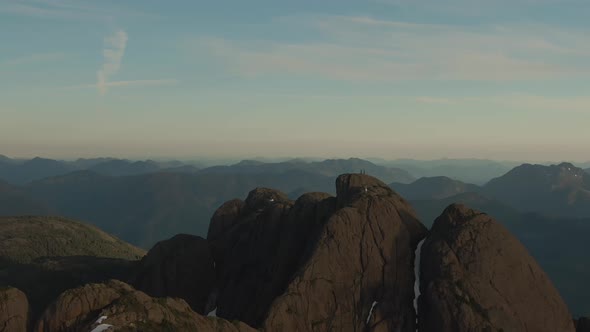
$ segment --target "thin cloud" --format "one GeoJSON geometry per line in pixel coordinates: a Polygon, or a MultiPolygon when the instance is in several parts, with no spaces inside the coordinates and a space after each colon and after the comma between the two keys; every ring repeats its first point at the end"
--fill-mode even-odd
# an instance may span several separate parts
{"type": "Polygon", "coordinates": [[[15,58],[6,60],[0,62],[0,65],[7,66],[15,66],[19,65],[40,63],[56,61],[62,60],[67,57],[65,53],[40,53],[36,54],[25,55],[15,58]]]}
{"type": "Polygon", "coordinates": [[[79,0],[74,1],[70,0],[7,0],[0,3],[0,13],[6,13],[14,15],[45,19],[86,20],[102,20],[120,16],[131,17],[139,16],[142,17],[156,17],[156,15],[126,9],[119,6],[103,6],[104,3],[90,2],[79,0]],[[97,3],[102,5],[97,7],[97,3]]]}
{"type": "Polygon", "coordinates": [[[96,86],[100,94],[104,96],[107,92],[109,87],[109,80],[111,76],[116,74],[120,69],[122,61],[125,51],[128,39],[127,32],[120,30],[113,35],[108,37],[104,41],[105,47],[103,51],[104,62],[101,69],[97,73],[97,82],[96,86]]]}
{"type": "MultiPolygon", "coordinates": [[[[155,79],[153,80],[136,80],[116,81],[112,81],[104,83],[104,87],[108,88],[117,87],[131,87],[136,86],[134,87],[155,86],[170,86],[175,85],[179,83],[179,81],[175,79],[155,79]]],[[[80,88],[99,88],[99,84],[85,84],[83,85],[79,85],[68,87],[73,89],[80,88]]]]}
{"type": "MultiPolygon", "coordinates": [[[[590,67],[585,59],[590,47],[584,34],[579,31],[562,31],[545,26],[480,26],[471,29],[450,25],[436,25],[379,20],[364,16],[359,17],[331,16],[299,18],[300,25],[316,29],[318,37],[316,41],[293,43],[242,39],[238,40],[210,37],[201,38],[196,41],[198,53],[208,52],[217,61],[222,61],[223,68],[248,77],[264,75],[304,76],[336,80],[363,81],[421,80],[472,80],[476,81],[547,80],[584,75],[590,72],[590,67]]],[[[283,19],[280,23],[296,24],[293,20],[283,19]]]]}
{"type": "Polygon", "coordinates": [[[414,101],[421,104],[428,104],[434,106],[455,106],[468,107],[476,109],[485,106],[490,106],[499,107],[502,109],[511,109],[523,111],[533,111],[535,112],[544,111],[578,113],[586,113],[590,112],[590,97],[580,96],[564,97],[524,94],[506,94],[502,95],[485,96],[471,97],[450,97],[446,98],[426,96],[415,97],[414,101]]]}

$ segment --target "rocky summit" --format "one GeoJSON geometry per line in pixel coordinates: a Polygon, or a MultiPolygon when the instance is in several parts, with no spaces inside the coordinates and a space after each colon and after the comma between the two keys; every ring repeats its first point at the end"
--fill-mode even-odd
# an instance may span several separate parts
{"type": "Polygon", "coordinates": [[[251,192],[245,202],[231,201],[223,205],[212,218],[208,239],[211,243],[218,270],[218,315],[231,319],[237,319],[269,331],[322,331],[387,330],[400,329],[407,331],[414,330],[415,314],[412,306],[414,277],[413,268],[413,257],[416,244],[426,235],[426,230],[418,220],[409,205],[382,182],[367,175],[347,174],[336,179],[337,197],[322,193],[310,193],[302,196],[295,202],[289,200],[281,192],[260,188],[251,192]]]}
{"type": "Polygon", "coordinates": [[[307,247],[308,254],[280,297],[274,302],[264,323],[265,329],[275,331],[361,331],[365,330],[380,331],[415,331],[415,313],[412,306],[414,277],[413,266],[415,248],[426,233],[425,227],[420,223],[409,205],[386,185],[376,179],[365,175],[349,174],[338,177],[336,182],[337,192],[337,206],[326,218],[314,241],[307,247]]]}
{"type": "Polygon", "coordinates": [[[422,246],[421,259],[419,313],[419,331],[451,332],[472,331],[575,331],[572,319],[565,304],[547,276],[519,242],[501,225],[486,214],[468,208],[462,205],[451,205],[436,220],[429,235],[422,246]]]}

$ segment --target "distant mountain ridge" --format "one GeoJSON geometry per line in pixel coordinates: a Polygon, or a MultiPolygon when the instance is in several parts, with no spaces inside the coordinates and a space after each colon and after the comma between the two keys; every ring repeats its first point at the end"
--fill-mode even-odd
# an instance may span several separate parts
{"type": "Polygon", "coordinates": [[[202,170],[191,163],[186,163],[178,161],[167,161],[159,162],[151,160],[139,161],[132,161],[124,159],[108,158],[80,159],[73,161],[63,161],[36,157],[30,160],[16,160],[5,157],[0,159],[0,179],[12,184],[22,185],[33,181],[51,177],[64,175],[71,172],[83,170],[89,170],[100,174],[114,176],[125,176],[147,174],[160,172],[177,173],[260,173],[296,171],[310,172],[333,177],[346,172],[357,172],[363,170],[388,182],[394,181],[403,183],[407,183],[415,180],[414,176],[402,169],[377,165],[368,161],[359,158],[339,159],[330,159],[322,161],[307,161],[300,158],[282,162],[267,162],[252,160],[244,160],[236,164],[225,166],[212,166],[202,170]]]}
{"type": "Polygon", "coordinates": [[[417,178],[428,177],[444,176],[467,183],[473,183],[478,185],[482,185],[494,178],[501,176],[520,163],[516,162],[504,162],[482,159],[450,159],[429,160],[398,159],[389,161],[387,160],[375,160],[378,164],[405,169],[417,178]]]}
{"type": "Polygon", "coordinates": [[[203,169],[201,173],[269,173],[273,173],[297,170],[315,173],[326,176],[335,177],[343,173],[364,171],[368,174],[383,179],[383,181],[390,182],[394,181],[403,183],[407,183],[415,180],[414,176],[402,169],[377,165],[369,161],[357,158],[350,158],[348,159],[329,159],[322,161],[314,161],[310,162],[299,160],[293,160],[275,163],[267,163],[251,160],[245,160],[233,165],[225,166],[215,166],[203,169]]]}
{"type": "Polygon", "coordinates": [[[443,176],[436,177],[423,177],[409,184],[397,183],[391,183],[390,186],[408,200],[429,199],[441,199],[467,192],[477,192],[481,191],[481,187],[473,184],[466,183],[443,176]]]}
{"type": "Polygon", "coordinates": [[[525,212],[535,212],[549,215],[575,217],[590,217],[590,174],[570,163],[559,163],[561,164],[547,166],[541,165],[524,164],[513,169],[504,175],[492,180],[484,186],[483,192],[488,196],[493,197],[505,203],[515,207],[525,212]]]}

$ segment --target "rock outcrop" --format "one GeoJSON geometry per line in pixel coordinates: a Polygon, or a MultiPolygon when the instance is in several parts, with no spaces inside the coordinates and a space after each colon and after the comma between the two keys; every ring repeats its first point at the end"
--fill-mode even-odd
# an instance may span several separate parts
{"type": "Polygon", "coordinates": [[[413,290],[414,278],[413,263],[416,246],[426,233],[425,227],[418,221],[412,208],[386,185],[380,181],[369,176],[357,174],[344,174],[336,180],[337,194],[337,208],[327,217],[318,234],[308,245],[306,257],[281,296],[275,300],[264,323],[264,328],[269,331],[415,331],[415,314],[413,306],[413,290]]]}
{"type": "Polygon", "coordinates": [[[0,288],[0,332],[26,332],[28,327],[29,315],[29,306],[27,298],[25,294],[16,288],[6,287],[8,288],[0,288]]]}
{"type": "Polygon", "coordinates": [[[421,295],[419,299],[419,328],[420,332],[505,331],[560,331],[564,332],[575,331],[571,317],[565,304],[547,276],[523,246],[501,225],[487,215],[460,205],[451,205],[436,220],[428,237],[422,246],[420,284],[421,295]]]}
{"type": "Polygon", "coordinates": [[[207,241],[200,237],[191,235],[179,234],[170,239],[157,243],[142,260],[133,284],[137,289],[155,297],[176,297],[184,299],[197,313],[206,314],[206,307],[208,298],[214,287],[215,281],[215,271],[214,262],[207,241]]]}
{"type": "Polygon", "coordinates": [[[91,284],[64,292],[47,310],[35,329],[39,332],[60,332],[101,330],[118,331],[201,331],[253,332],[254,330],[245,324],[229,322],[221,319],[204,317],[194,312],[184,300],[169,298],[153,298],[120,281],[112,280],[104,284],[91,284]]]}

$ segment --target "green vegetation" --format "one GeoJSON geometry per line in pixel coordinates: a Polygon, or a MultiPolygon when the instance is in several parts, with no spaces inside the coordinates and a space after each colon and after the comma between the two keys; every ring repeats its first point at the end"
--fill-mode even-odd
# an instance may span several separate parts
{"type": "Polygon", "coordinates": [[[138,260],[144,255],[144,251],[122,241],[102,231],[95,227],[74,221],[55,217],[1,217],[0,222],[0,269],[15,263],[26,264],[38,258],[47,257],[84,256],[138,260]]]}

